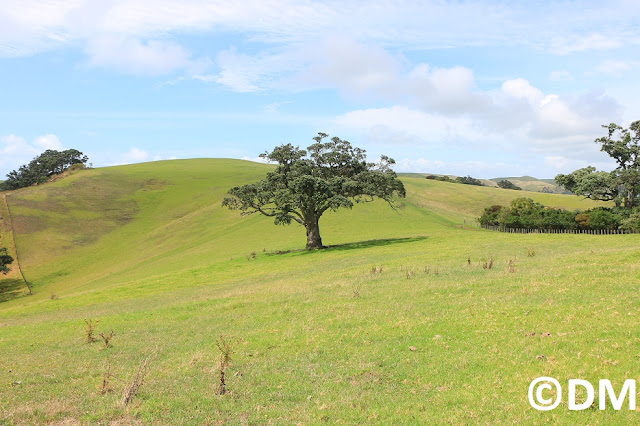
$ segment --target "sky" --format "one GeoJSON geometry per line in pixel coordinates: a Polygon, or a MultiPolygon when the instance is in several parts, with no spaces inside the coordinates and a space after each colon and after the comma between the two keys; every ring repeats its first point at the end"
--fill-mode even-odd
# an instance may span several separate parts
{"type": "Polygon", "coordinates": [[[640,119],[640,4],[637,0],[587,1],[415,1],[201,0],[0,0],[0,178],[47,149],[77,149],[88,155],[94,167],[168,159],[205,157],[259,160],[258,155],[286,142],[305,148],[319,131],[335,135],[367,150],[371,162],[383,154],[396,159],[396,171],[465,175],[483,178],[530,175],[545,179],[589,165],[608,171],[615,166],[593,140],[606,134],[601,126],[613,122],[625,126],[640,119]]]}

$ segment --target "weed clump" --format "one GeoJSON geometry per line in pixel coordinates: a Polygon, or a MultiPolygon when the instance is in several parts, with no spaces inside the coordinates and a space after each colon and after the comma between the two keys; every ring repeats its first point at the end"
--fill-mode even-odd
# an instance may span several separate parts
{"type": "Polygon", "coordinates": [[[492,269],[494,261],[493,258],[488,259],[490,260],[485,260],[483,263],[483,269],[492,269]]]}
{"type": "Polygon", "coordinates": [[[150,355],[141,362],[136,371],[132,376],[130,380],[125,386],[123,390],[122,397],[120,402],[122,406],[127,406],[133,398],[133,397],[137,395],[139,389],[144,383],[144,381],[148,372],[149,364],[151,359],[150,355]]]}
{"type": "Polygon", "coordinates": [[[114,333],[112,329],[109,334],[104,334],[106,333],[102,332],[98,335],[103,339],[105,349],[109,347],[111,339],[114,337],[114,333]]]}
{"type": "Polygon", "coordinates": [[[404,273],[405,272],[406,279],[411,279],[414,275],[415,277],[415,272],[414,270],[409,268],[410,267],[405,267],[404,273]]]}
{"type": "Polygon", "coordinates": [[[220,353],[218,364],[219,378],[218,389],[217,387],[216,394],[219,395],[223,395],[227,392],[226,385],[225,376],[226,370],[230,365],[232,350],[232,342],[230,338],[220,335],[219,339],[216,340],[216,345],[220,353]]]}
{"type": "Polygon", "coordinates": [[[378,266],[373,266],[371,270],[371,274],[380,274],[383,272],[383,268],[382,266],[376,267],[378,266]]]}
{"type": "Polygon", "coordinates": [[[85,329],[85,333],[86,343],[92,343],[98,340],[94,337],[95,328],[99,322],[99,320],[85,319],[84,321],[86,325],[85,329]]]}
{"type": "Polygon", "coordinates": [[[360,293],[363,286],[363,284],[362,283],[358,283],[354,286],[353,293],[353,298],[360,298],[360,293]]]}

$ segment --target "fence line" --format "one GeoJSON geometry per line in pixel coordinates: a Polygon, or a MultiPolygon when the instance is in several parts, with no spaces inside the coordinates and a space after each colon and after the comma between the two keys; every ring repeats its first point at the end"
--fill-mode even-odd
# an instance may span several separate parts
{"type": "Polygon", "coordinates": [[[16,267],[19,274],[27,288],[30,296],[33,294],[31,285],[26,279],[20,265],[16,240],[11,213],[8,202],[6,197],[6,193],[0,194],[0,198],[2,198],[3,204],[7,213],[8,225],[9,223],[11,241],[13,252],[15,255],[14,263],[11,265],[16,267]]]}
{"type": "Polygon", "coordinates": [[[592,229],[556,229],[534,228],[511,228],[500,226],[484,225],[480,224],[479,227],[487,230],[499,232],[525,234],[533,233],[538,234],[575,234],[598,235],[612,235],[633,234],[637,234],[639,231],[613,229],[615,230],[605,229],[600,229],[596,230],[592,229]]]}

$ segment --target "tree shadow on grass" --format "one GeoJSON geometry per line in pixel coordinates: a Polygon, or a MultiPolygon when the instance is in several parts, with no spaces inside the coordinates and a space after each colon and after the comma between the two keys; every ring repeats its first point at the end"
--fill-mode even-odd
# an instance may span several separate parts
{"type": "Polygon", "coordinates": [[[20,296],[24,295],[26,291],[23,279],[11,278],[2,278],[0,274],[0,303],[7,301],[20,296]]]}
{"type": "Polygon", "coordinates": [[[381,239],[377,239],[334,245],[325,246],[323,250],[309,250],[303,249],[295,250],[279,251],[268,253],[268,255],[279,255],[293,253],[300,255],[323,252],[342,251],[358,249],[364,249],[372,247],[378,247],[404,243],[409,243],[421,241],[427,239],[427,236],[418,236],[416,237],[395,238],[381,239]]]}

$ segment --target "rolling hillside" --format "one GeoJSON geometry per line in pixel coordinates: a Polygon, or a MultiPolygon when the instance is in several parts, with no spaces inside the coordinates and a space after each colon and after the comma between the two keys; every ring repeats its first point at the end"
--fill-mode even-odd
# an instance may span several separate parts
{"type": "MultiPolygon", "coordinates": [[[[480,179],[483,185],[491,187],[497,188],[497,183],[502,180],[508,180],[526,191],[533,192],[539,192],[571,195],[570,193],[557,185],[554,179],[540,179],[529,176],[522,176],[520,177],[503,177],[487,179],[480,179]]],[[[406,178],[422,178],[431,174],[425,173],[400,173],[399,176],[406,178]]],[[[452,175],[447,175],[452,179],[454,179],[458,176],[452,175]]],[[[441,176],[437,174],[433,174],[436,176],[441,176]]]]}
{"type": "MultiPolygon", "coordinates": [[[[435,182],[419,177],[403,177],[408,196],[397,211],[378,201],[322,216],[320,227],[327,250],[304,252],[304,228],[275,226],[269,218],[240,215],[219,205],[228,187],[260,179],[270,166],[243,161],[202,159],[165,161],[82,171],[62,180],[8,194],[21,264],[35,294],[0,303],[0,416],[5,423],[161,423],[182,424],[228,422],[235,423],[441,423],[543,422],[546,418],[526,404],[527,384],[536,376],[608,378],[618,384],[637,364],[640,296],[628,290],[640,287],[640,236],[528,235],[494,233],[470,226],[486,205],[507,203],[516,196],[528,196],[548,206],[585,209],[596,204],[576,197],[435,182]],[[220,334],[233,340],[232,363],[227,377],[228,395],[216,396],[218,354],[215,343],[220,334]],[[128,407],[119,405],[123,387],[142,359],[152,357],[148,379],[128,407]],[[100,320],[97,332],[115,331],[110,348],[86,343],[84,319],[100,320]],[[106,369],[115,377],[104,391],[106,369]]],[[[573,424],[592,421],[595,410],[558,413],[557,422],[573,424]]],[[[634,412],[596,412],[599,422],[631,421],[634,412]]]]}

